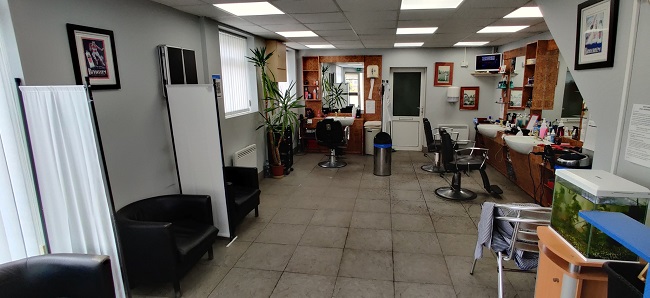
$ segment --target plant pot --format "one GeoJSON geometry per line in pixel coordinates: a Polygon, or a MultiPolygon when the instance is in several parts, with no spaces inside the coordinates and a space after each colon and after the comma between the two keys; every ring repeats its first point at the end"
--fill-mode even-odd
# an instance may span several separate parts
{"type": "Polygon", "coordinates": [[[280,179],[284,177],[284,166],[282,165],[272,165],[271,167],[271,171],[272,177],[276,179],[280,179]]]}

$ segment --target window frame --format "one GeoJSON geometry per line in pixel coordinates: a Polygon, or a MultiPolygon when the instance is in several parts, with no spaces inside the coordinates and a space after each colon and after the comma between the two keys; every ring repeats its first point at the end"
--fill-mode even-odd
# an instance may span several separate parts
{"type": "MultiPolygon", "coordinates": [[[[248,110],[239,110],[230,112],[226,111],[226,98],[225,93],[223,98],[224,112],[225,118],[228,119],[259,112],[259,98],[255,65],[246,61],[246,71],[248,92],[250,97],[248,110]]],[[[250,35],[230,28],[219,26],[219,34],[223,33],[242,38],[246,40],[247,49],[252,49],[254,46],[254,37],[250,35]]],[[[221,53],[221,36],[219,36],[219,59],[222,78],[222,87],[223,85],[223,61],[221,53]]],[[[248,51],[242,55],[246,57],[250,55],[250,51],[248,51]]]]}

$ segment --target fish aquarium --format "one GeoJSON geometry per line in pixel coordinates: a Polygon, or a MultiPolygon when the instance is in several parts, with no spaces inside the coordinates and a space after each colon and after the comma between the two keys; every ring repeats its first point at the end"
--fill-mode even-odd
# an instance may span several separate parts
{"type": "Polygon", "coordinates": [[[551,223],[551,227],[586,258],[593,259],[635,261],[639,258],[632,252],[584,220],[578,213],[582,210],[597,211],[620,212],[625,214],[641,223],[645,224],[650,194],[650,190],[647,188],[602,170],[592,170],[562,169],[556,171],[556,177],[553,196],[551,223]]]}

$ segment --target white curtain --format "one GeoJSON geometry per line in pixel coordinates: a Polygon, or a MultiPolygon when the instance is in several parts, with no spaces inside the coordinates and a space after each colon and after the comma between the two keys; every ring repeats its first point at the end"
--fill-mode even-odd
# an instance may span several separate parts
{"type": "Polygon", "coordinates": [[[84,86],[30,87],[21,87],[23,95],[41,198],[47,234],[52,253],[80,253],[110,255],[117,297],[125,297],[121,273],[112,212],[102,171],[101,158],[98,148],[88,101],[84,86]]]}
{"type": "Polygon", "coordinates": [[[18,103],[15,85],[9,73],[10,68],[2,28],[0,28],[0,263],[3,263],[41,254],[40,246],[44,245],[44,237],[39,220],[40,218],[32,176],[27,147],[23,136],[22,119],[18,103]]]}

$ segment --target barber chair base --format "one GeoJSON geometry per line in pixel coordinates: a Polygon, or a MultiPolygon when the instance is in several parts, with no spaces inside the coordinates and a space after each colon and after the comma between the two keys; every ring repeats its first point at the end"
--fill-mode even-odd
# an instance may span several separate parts
{"type": "Polygon", "coordinates": [[[436,166],[435,166],[432,164],[429,164],[421,166],[421,169],[424,171],[432,173],[441,173],[445,172],[444,168],[436,166]]]}
{"type": "Polygon", "coordinates": [[[347,163],[342,161],[338,161],[335,154],[334,149],[332,149],[329,156],[329,160],[318,163],[319,166],[325,168],[340,168],[344,167],[348,164],[347,163]]]}
{"type": "Polygon", "coordinates": [[[455,189],[451,187],[441,187],[435,190],[436,195],[444,199],[458,201],[474,200],[478,195],[472,191],[465,189],[455,189]]]}

